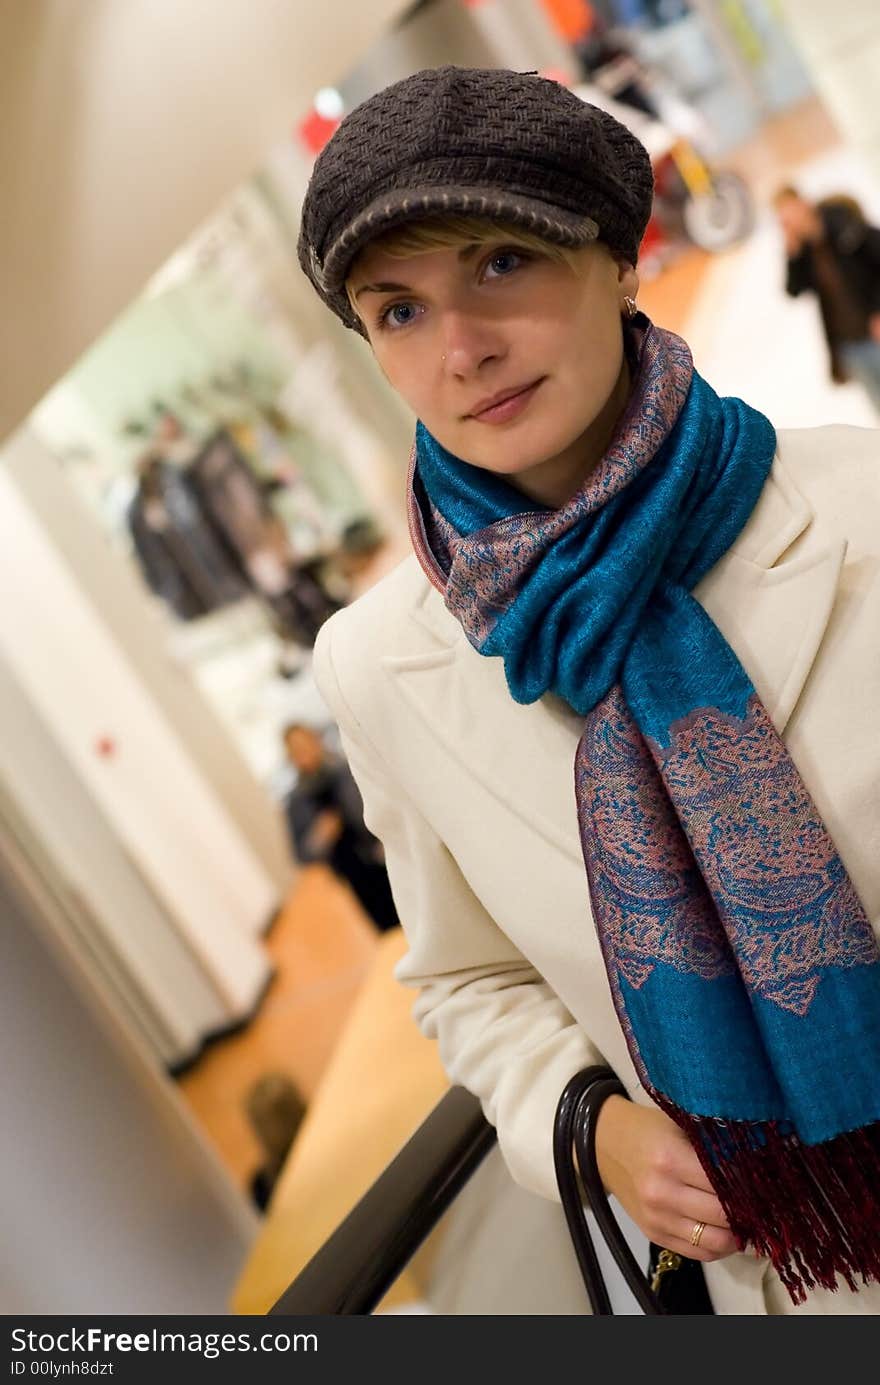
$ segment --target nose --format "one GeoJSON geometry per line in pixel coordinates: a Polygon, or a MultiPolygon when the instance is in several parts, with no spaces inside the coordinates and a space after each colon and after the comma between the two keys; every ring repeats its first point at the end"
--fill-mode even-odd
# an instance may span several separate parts
{"type": "Polygon", "coordinates": [[[442,365],[447,372],[465,378],[472,376],[490,361],[503,359],[507,348],[496,326],[477,316],[460,311],[451,311],[446,314],[443,325],[443,343],[441,349],[442,365]]]}

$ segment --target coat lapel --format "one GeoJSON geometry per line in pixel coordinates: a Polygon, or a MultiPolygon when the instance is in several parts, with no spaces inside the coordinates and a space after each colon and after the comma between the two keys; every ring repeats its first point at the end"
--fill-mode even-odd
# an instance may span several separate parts
{"type": "MultiPolygon", "coordinates": [[[[507,689],[501,659],[482,657],[472,648],[436,590],[426,583],[419,601],[412,609],[413,647],[410,652],[385,656],[383,665],[446,754],[481,782],[500,803],[567,856],[581,862],[574,797],[573,760],[582,721],[562,700],[548,695],[529,707],[514,702],[507,689]]],[[[694,592],[742,661],[778,730],[783,732],[811,669],[830,616],[846,546],[823,536],[810,508],[777,459],[758,506],[738,541],[694,592]]]]}
{"type": "Polygon", "coordinates": [[[738,541],[695,590],[695,594],[735,652],[751,678],[778,732],[783,734],[812,667],[829,620],[846,551],[845,542],[830,540],[781,462],[777,458],[760,501],[738,541]]]}

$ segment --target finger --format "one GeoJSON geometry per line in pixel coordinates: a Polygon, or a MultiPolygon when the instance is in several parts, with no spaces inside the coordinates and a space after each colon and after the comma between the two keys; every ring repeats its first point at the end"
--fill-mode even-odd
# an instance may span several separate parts
{"type": "Polygon", "coordinates": [[[675,1151],[675,1165],[669,1171],[672,1176],[677,1178],[679,1182],[690,1188],[711,1196],[715,1196],[713,1187],[696,1153],[690,1143],[683,1140],[681,1144],[675,1151]]]}
{"type": "MultiPolygon", "coordinates": [[[[714,1188],[694,1148],[683,1132],[679,1132],[682,1138],[675,1152],[675,1174],[683,1184],[702,1193],[708,1194],[717,1201],[714,1188]]],[[[703,1220],[715,1220],[714,1216],[703,1220]]]]}
{"type": "Polygon", "coordinates": [[[692,1227],[697,1223],[702,1222],[729,1230],[729,1222],[722,1206],[715,1193],[707,1193],[691,1187],[682,1187],[678,1192],[675,1202],[675,1212],[689,1219],[692,1227]]]}
{"type": "Polygon", "coordinates": [[[676,1220],[667,1239],[662,1242],[664,1246],[686,1257],[704,1262],[710,1262],[735,1253],[738,1247],[734,1237],[728,1229],[718,1226],[707,1224],[700,1237],[698,1246],[694,1246],[691,1240],[696,1223],[676,1220]]]}

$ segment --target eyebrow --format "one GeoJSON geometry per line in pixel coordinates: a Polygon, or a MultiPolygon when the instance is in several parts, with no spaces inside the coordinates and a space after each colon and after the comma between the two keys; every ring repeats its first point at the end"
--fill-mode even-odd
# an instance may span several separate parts
{"type": "MultiPolygon", "coordinates": [[[[390,292],[413,292],[411,286],[389,281],[384,281],[374,284],[363,285],[354,294],[355,299],[359,298],[365,292],[381,293],[390,292]]],[[[479,248],[480,242],[474,242],[466,245],[458,251],[458,260],[463,261],[471,257],[475,251],[479,248]]]]}

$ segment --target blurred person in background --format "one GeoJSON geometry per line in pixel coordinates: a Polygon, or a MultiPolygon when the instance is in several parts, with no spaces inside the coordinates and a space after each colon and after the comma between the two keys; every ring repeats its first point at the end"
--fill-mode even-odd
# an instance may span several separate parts
{"type": "Polygon", "coordinates": [[[306,1102],[296,1085],[286,1073],[268,1072],[256,1079],[245,1094],[244,1107],[247,1118],[261,1149],[262,1161],[252,1175],[249,1186],[252,1199],[260,1211],[265,1211],[286,1159],[306,1112],[306,1102]]]}
{"type": "Polygon", "coordinates": [[[320,734],[313,728],[301,723],[291,723],[284,729],[283,738],[288,759],[297,771],[296,783],[285,799],[284,808],[289,837],[294,855],[303,864],[323,862],[353,890],[363,908],[377,929],[384,932],[398,925],[398,920],[387,875],[382,845],[364,824],[362,798],[345,760],[329,750],[320,734]]]}
{"type": "Polygon", "coordinates": [[[702,1267],[716,1313],[880,1313],[880,583],[880,431],[842,427],[781,431],[742,398],[719,396],[697,371],[688,344],[638,311],[638,258],[653,199],[649,153],[620,120],[538,74],[445,67],[418,72],[370,97],[345,117],[316,160],[302,208],[299,262],[324,304],[363,341],[417,421],[405,492],[413,554],[320,629],[313,675],[338,724],[371,830],[382,840],[408,950],[394,974],[419,990],[414,1013],[452,1078],[479,1096],[514,1180],[533,1192],[557,1198],[552,1129],[561,1091],[575,1074],[596,1064],[613,1067],[631,1099],[612,1095],[595,1121],[601,1179],[652,1243],[702,1267]]]}
{"type": "Polygon", "coordinates": [[[788,185],[777,192],[773,203],[783,235],[787,262],[786,292],[793,297],[809,291],[816,294],[829,350],[831,377],[837,384],[856,379],[866,391],[880,413],[880,229],[869,224],[856,200],[846,196],[829,196],[814,204],[788,185]]]}

